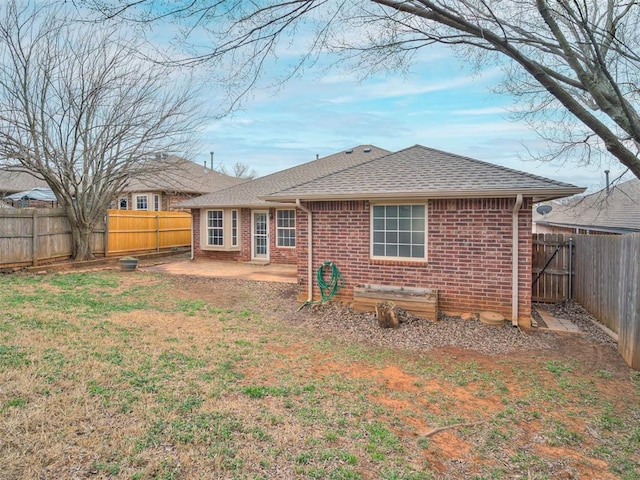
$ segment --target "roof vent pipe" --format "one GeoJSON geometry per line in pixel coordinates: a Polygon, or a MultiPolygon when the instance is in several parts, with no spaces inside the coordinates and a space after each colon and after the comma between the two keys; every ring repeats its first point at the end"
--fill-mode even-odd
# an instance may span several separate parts
{"type": "Polygon", "coordinates": [[[319,154],[316,154],[316,160],[320,159],[319,158],[319,154]]]}
{"type": "Polygon", "coordinates": [[[609,176],[610,171],[609,170],[605,170],[604,173],[605,173],[606,183],[606,195],[609,195],[610,191],[610,187],[609,176]]]}

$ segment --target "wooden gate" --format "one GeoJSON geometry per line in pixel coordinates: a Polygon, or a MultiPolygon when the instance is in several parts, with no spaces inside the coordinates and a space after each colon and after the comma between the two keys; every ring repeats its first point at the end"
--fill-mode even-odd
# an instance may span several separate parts
{"type": "Polygon", "coordinates": [[[573,247],[569,235],[557,234],[533,234],[532,265],[532,301],[544,303],[558,303],[571,297],[573,275],[572,264],[573,247]]]}

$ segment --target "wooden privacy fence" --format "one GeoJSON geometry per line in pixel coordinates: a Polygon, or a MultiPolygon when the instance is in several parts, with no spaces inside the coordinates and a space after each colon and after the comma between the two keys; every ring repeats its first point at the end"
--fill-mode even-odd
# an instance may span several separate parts
{"type": "Polygon", "coordinates": [[[574,299],[609,328],[618,334],[618,351],[628,364],[636,370],[640,370],[640,234],[630,234],[626,235],[573,235],[575,243],[575,270],[574,299]]]}
{"type": "MultiPolygon", "coordinates": [[[[72,237],[68,220],[62,208],[54,209],[0,209],[0,268],[9,268],[31,266],[70,259],[72,252],[72,237]]],[[[191,245],[191,214],[184,212],[148,212],[109,210],[104,222],[100,224],[92,236],[91,243],[94,255],[99,256],[117,256],[129,253],[166,250],[178,247],[187,247],[191,245]]]]}
{"type": "Polygon", "coordinates": [[[116,255],[133,252],[154,250],[158,251],[178,247],[191,246],[191,215],[186,212],[156,211],[152,212],[143,211],[108,210],[107,242],[107,255],[116,255]]]}
{"type": "Polygon", "coordinates": [[[573,250],[569,242],[570,237],[559,234],[533,234],[532,263],[532,302],[555,303],[571,298],[571,283],[573,279],[571,275],[573,250]]]}
{"type": "MultiPolygon", "coordinates": [[[[37,209],[0,209],[0,268],[28,266],[35,266],[43,262],[49,262],[69,259],[72,254],[72,239],[70,226],[63,209],[59,208],[49,209],[37,209]]],[[[105,226],[102,222],[91,237],[91,242],[94,253],[98,255],[105,255],[105,226]]]]}

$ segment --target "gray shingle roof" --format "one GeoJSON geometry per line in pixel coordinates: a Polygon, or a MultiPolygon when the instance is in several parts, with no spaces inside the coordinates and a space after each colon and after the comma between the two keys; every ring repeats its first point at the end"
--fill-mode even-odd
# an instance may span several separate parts
{"type": "Polygon", "coordinates": [[[39,187],[48,187],[45,181],[37,178],[27,173],[21,172],[11,172],[0,169],[0,194],[4,193],[8,194],[27,190],[39,187]]]}
{"type": "Polygon", "coordinates": [[[265,200],[258,198],[285,189],[322,177],[337,171],[360,164],[389,153],[389,151],[370,145],[362,145],[347,150],[256,179],[252,181],[198,197],[179,204],[180,207],[190,208],[211,207],[256,206],[262,206],[266,204],[265,200]]]}
{"type": "Polygon", "coordinates": [[[612,186],[608,195],[605,189],[575,200],[568,204],[553,204],[551,212],[543,216],[534,211],[534,223],[580,228],[610,232],[640,232],[640,179],[634,179],[612,186]]]}
{"type": "Polygon", "coordinates": [[[583,192],[583,188],[485,162],[417,145],[412,147],[374,159],[281,191],[267,198],[271,201],[291,201],[295,199],[361,199],[418,197],[431,198],[493,196],[513,196],[520,193],[539,199],[563,197],[583,192]]]}
{"type": "Polygon", "coordinates": [[[148,178],[132,179],[125,188],[124,192],[157,191],[164,191],[203,194],[223,189],[246,182],[247,180],[223,174],[180,157],[172,156],[162,160],[167,163],[166,168],[162,167],[162,173],[154,174],[148,178]]]}

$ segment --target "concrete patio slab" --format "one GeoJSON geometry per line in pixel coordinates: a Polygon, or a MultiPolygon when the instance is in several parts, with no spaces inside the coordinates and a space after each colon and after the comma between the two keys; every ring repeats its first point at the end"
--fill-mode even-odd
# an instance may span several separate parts
{"type": "Polygon", "coordinates": [[[195,260],[184,260],[139,267],[141,271],[155,272],[176,275],[190,275],[217,278],[233,278],[247,280],[268,281],[286,283],[297,283],[297,269],[296,265],[246,263],[227,261],[220,261],[197,259],[195,260]]]}

